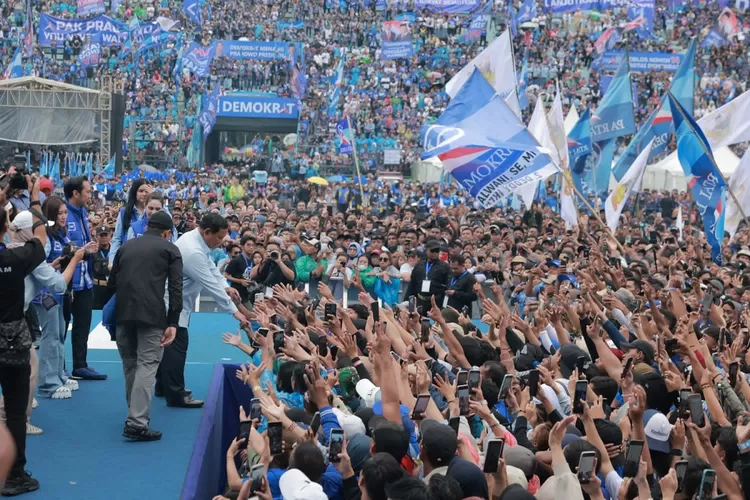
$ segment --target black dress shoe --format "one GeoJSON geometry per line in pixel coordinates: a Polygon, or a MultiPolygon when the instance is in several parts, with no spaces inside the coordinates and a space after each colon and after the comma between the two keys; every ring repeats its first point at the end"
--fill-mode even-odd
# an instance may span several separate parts
{"type": "MultiPolygon", "coordinates": [[[[160,387],[159,386],[155,386],[154,395],[156,397],[161,398],[165,397],[164,393],[160,387]]],[[[188,396],[192,395],[192,391],[185,388],[184,393],[187,397],[188,396]]]]}
{"type": "Polygon", "coordinates": [[[186,395],[181,401],[173,402],[167,402],[168,407],[193,408],[200,408],[204,406],[204,401],[195,399],[193,399],[191,395],[186,395]]]}
{"type": "Polygon", "coordinates": [[[127,439],[135,441],[153,441],[160,440],[162,436],[161,432],[153,430],[147,427],[145,428],[137,428],[130,425],[126,424],[124,428],[123,435],[127,439]]]}

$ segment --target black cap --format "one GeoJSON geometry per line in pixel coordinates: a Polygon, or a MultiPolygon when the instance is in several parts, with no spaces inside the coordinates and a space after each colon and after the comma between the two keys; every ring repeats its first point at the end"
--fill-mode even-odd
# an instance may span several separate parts
{"type": "Polygon", "coordinates": [[[173,230],[173,225],[172,218],[165,211],[160,211],[153,214],[150,218],[148,222],[148,227],[151,228],[157,229],[162,231],[167,230],[173,230]]]}
{"type": "Polygon", "coordinates": [[[621,343],[620,345],[621,349],[627,350],[630,349],[636,349],[640,351],[646,358],[646,362],[648,363],[652,362],[655,358],[655,350],[651,343],[645,340],[638,339],[630,343],[621,343]]]}
{"type": "Polygon", "coordinates": [[[434,467],[445,466],[456,456],[457,446],[457,437],[455,431],[447,425],[438,422],[432,419],[426,419],[420,424],[421,440],[425,453],[426,457],[434,467]]]}
{"type": "Polygon", "coordinates": [[[105,234],[109,234],[111,232],[109,228],[106,226],[102,226],[98,228],[96,232],[97,235],[105,234]]]}

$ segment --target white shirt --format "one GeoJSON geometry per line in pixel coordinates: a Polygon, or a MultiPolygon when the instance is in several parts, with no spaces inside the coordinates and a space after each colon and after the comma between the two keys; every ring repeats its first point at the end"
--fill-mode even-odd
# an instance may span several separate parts
{"type": "Polygon", "coordinates": [[[179,320],[179,327],[188,328],[191,313],[195,307],[195,303],[199,294],[204,291],[214,298],[219,309],[224,312],[235,313],[237,308],[225,290],[227,286],[226,281],[218,269],[209,258],[210,249],[206,244],[197,228],[182,235],[175,243],[181,253],[183,262],[183,307],[179,320]]]}

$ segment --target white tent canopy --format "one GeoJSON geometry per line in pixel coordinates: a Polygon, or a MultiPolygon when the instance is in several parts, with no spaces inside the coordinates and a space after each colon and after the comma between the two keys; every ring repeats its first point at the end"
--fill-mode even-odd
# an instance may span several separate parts
{"type": "MultiPolygon", "coordinates": [[[[676,189],[680,191],[687,191],[687,181],[675,151],[664,159],[657,163],[647,167],[643,180],[642,188],[654,190],[671,190],[676,189]]],[[[740,162],[740,158],[725,146],[714,151],[714,158],[718,166],[724,177],[728,179],[737,168],[740,162]]]]}

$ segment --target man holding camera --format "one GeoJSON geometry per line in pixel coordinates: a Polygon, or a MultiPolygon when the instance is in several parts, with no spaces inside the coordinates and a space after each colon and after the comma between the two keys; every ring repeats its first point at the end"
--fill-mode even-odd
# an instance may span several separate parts
{"type": "Polygon", "coordinates": [[[2,496],[17,495],[37,490],[40,483],[25,472],[26,458],[25,452],[26,438],[27,407],[30,395],[30,386],[32,337],[24,315],[25,297],[25,278],[44,262],[46,257],[44,248],[47,240],[46,220],[40,211],[39,192],[39,183],[26,176],[29,199],[29,210],[33,217],[33,238],[21,246],[9,249],[3,244],[10,222],[10,215],[5,208],[8,202],[9,183],[0,192],[0,384],[5,402],[6,424],[15,444],[16,456],[2,490],[2,496]]]}
{"type": "Polygon", "coordinates": [[[267,243],[266,250],[266,255],[261,263],[257,268],[257,273],[255,276],[255,280],[267,287],[272,287],[278,284],[293,284],[296,276],[294,265],[289,261],[281,260],[280,246],[276,242],[267,243]]]}
{"type": "Polygon", "coordinates": [[[228,221],[218,214],[210,213],[203,216],[198,228],[186,233],[177,240],[176,244],[182,256],[183,266],[183,280],[182,309],[174,341],[166,347],[156,377],[156,397],[165,397],[169,407],[200,408],[205,402],[193,398],[191,391],[185,389],[184,370],[189,342],[188,331],[189,320],[199,294],[206,293],[214,299],[219,310],[231,313],[240,323],[243,328],[248,325],[247,319],[238,310],[233,301],[240,298],[238,291],[227,286],[225,278],[209,258],[210,251],[223,243],[228,233],[228,221]]]}

